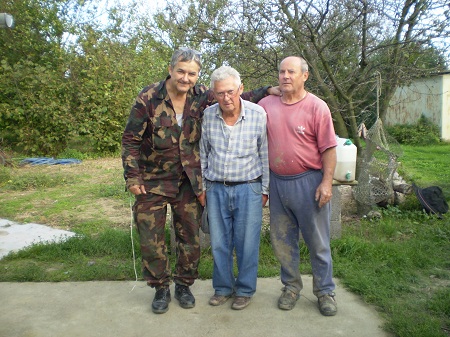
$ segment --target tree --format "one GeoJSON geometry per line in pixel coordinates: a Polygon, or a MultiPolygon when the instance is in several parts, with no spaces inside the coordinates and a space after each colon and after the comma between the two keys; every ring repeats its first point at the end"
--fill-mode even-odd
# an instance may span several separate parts
{"type": "Polygon", "coordinates": [[[218,60],[228,60],[236,64],[246,76],[261,79],[261,74],[270,80],[269,72],[276,74],[277,65],[282,57],[293,54],[303,56],[309,64],[311,76],[309,86],[312,91],[322,97],[332,109],[336,132],[342,137],[351,136],[361,151],[361,145],[357,136],[358,124],[367,119],[367,111],[375,112],[381,119],[386,112],[390,99],[398,86],[414,78],[445,69],[444,59],[436,43],[449,36],[450,30],[447,24],[450,14],[447,1],[441,0],[394,0],[390,1],[372,0],[310,0],[306,1],[280,0],[238,0],[232,1],[209,1],[219,17],[227,17],[226,21],[216,21],[204,15],[207,7],[204,1],[191,1],[187,11],[183,12],[180,8],[166,16],[163,11],[160,16],[177,26],[172,30],[169,24],[163,27],[169,30],[168,36],[196,45],[209,52],[214,51],[213,57],[218,60]],[[380,74],[383,81],[378,112],[376,108],[376,85],[380,74]]]}
{"type": "Polygon", "coordinates": [[[68,83],[65,77],[66,67],[65,63],[67,54],[63,47],[64,33],[70,29],[70,24],[59,15],[62,7],[66,5],[67,1],[57,0],[50,1],[25,0],[7,1],[5,9],[14,15],[16,22],[15,30],[0,30],[0,55],[1,59],[0,74],[2,80],[0,84],[0,129],[5,140],[16,145],[20,144],[23,150],[29,153],[56,153],[65,147],[67,140],[67,135],[71,132],[73,125],[69,108],[68,83]]]}
{"type": "Polygon", "coordinates": [[[130,108],[139,91],[145,86],[165,76],[167,72],[166,64],[168,57],[167,49],[153,39],[151,35],[143,33],[147,30],[142,28],[145,20],[138,24],[139,30],[133,28],[127,29],[126,22],[137,22],[136,18],[131,17],[134,11],[118,7],[111,8],[109,24],[104,27],[99,27],[95,23],[84,25],[77,33],[78,38],[71,51],[72,59],[70,63],[70,80],[73,97],[71,104],[71,110],[76,112],[77,134],[88,138],[98,152],[116,152],[120,147],[120,135],[125,125],[130,108]]]}
{"type": "Polygon", "coordinates": [[[126,118],[134,98],[142,87],[167,74],[168,49],[141,28],[149,25],[149,19],[136,17],[133,8],[136,4],[132,2],[124,6],[117,4],[101,10],[97,1],[61,0],[18,0],[7,2],[5,10],[15,15],[17,28],[13,31],[0,30],[0,42],[3,47],[0,51],[1,60],[0,67],[0,129],[6,143],[15,145],[28,154],[55,155],[63,151],[72,138],[81,137],[96,150],[102,152],[117,151],[120,147],[120,135],[126,122],[126,118]]]}

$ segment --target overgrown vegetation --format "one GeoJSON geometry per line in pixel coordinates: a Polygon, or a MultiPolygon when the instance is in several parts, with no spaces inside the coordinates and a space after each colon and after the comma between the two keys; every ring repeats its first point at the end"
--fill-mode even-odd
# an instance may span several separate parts
{"type": "Polygon", "coordinates": [[[409,145],[431,145],[440,143],[440,131],[437,125],[433,124],[431,120],[422,115],[420,119],[414,124],[398,125],[392,126],[387,128],[388,133],[396,139],[400,144],[409,145]]]}

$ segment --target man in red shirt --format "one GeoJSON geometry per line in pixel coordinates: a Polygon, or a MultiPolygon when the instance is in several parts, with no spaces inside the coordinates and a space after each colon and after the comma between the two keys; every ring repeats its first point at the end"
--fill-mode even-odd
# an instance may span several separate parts
{"type": "Polygon", "coordinates": [[[332,186],[333,175],[336,164],[336,148],[337,144],[330,111],[325,102],[305,89],[304,85],[308,77],[308,66],[305,60],[299,57],[290,56],[281,61],[279,69],[279,87],[282,93],[281,97],[269,96],[258,102],[267,111],[267,120],[270,178],[270,226],[272,246],[281,266],[281,280],[284,285],[278,304],[280,309],[290,310],[294,307],[303,287],[301,276],[299,272],[299,246],[300,232],[309,249],[313,275],[313,292],[317,296],[320,312],[326,316],[334,316],[337,311],[334,291],[335,285],[332,279],[332,262],[330,246],[330,225],[332,186]]]}

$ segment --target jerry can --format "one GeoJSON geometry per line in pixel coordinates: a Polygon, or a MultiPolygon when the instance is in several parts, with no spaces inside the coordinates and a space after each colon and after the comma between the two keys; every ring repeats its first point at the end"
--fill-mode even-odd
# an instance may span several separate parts
{"type": "Polygon", "coordinates": [[[357,153],[357,149],[350,139],[342,138],[336,136],[337,142],[338,144],[336,148],[337,162],[333,178],[338,181],[343,182],[351,182],[355,180],[356,166],[357,153]]]}

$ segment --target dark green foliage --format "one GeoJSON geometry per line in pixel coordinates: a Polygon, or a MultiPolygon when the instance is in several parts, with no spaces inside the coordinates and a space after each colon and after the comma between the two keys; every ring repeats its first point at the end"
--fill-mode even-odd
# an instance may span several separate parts
{"type": "Polygon", "coordinates": [[[429,119],[422,115],[416,124],[397,125],[393,126],[387,128],[388,133],[396,139],[400,144],[411,145],[432,145],[440,143],[440,134],[439,127],[433,124],[429,119]]]}
{"type": "Polygon", "coordinates": [[[17,26],[11,30],[0,30],[0,107],[0,137],[4,138],[5,144],[15,148],[26,155],[55,156],[63,152],[74,138],[82,137],[91,145],[90,152],[115,153],[119,152],[121,134],[134,99],[142,87],[166,76],[170,48],[155,40],[141,24],[137,24],[125,32],[122,22],[133,21],[129,16],[133,15],[132,2],[127,9],[110,9],[109,25],[99,26],[96,1],[52,0],[44,2],[36,0],[7,1],[1,10],[14,14],[17,26]]]}

